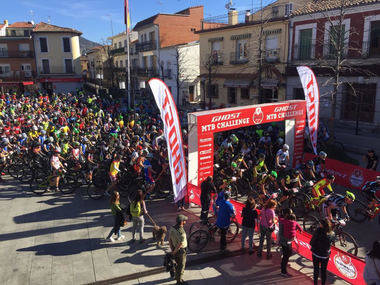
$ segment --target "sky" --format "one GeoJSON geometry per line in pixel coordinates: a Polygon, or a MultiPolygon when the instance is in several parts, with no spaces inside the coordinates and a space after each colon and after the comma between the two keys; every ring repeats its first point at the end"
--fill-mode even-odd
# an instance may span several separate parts
{"type": "MultiPolygon", "coordinates": [[[[7,1],[3,0],[1,4],[1,15],[0,22],[6,19],[11,23],[19,21],[49,22],[55,25],[73,28],[82,32],[84,37],[90,40],[100,43],[105,43],[108,37],[119,33],[125,30],[123,6],[124,6],[124,0],[17,0],[7,1]]],[[[219,16],[227,13],[225,5],[229,0],[129,0],[132,27],[139,21],[159,13],[174,13],[191,6],[204,5],[204,17],[219,16]]],[[[233,5],[238,11],[259,7],[261,0],[234,0],[233,5]]],[[[268,0],[263,0],[264,4],[274,1],[268,0]]]]}

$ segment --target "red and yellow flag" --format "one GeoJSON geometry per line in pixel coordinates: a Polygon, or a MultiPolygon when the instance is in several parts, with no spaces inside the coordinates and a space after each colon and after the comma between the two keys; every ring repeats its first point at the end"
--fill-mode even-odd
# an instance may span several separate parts
{"type": "Polygon", "coordinates": [[[129,0],[124,0],[124,17],[125,23],[127,27],[127,32],[131,31],[130,30],[130,25],[131,21],[130,21],[129,4],[129,0]]]}

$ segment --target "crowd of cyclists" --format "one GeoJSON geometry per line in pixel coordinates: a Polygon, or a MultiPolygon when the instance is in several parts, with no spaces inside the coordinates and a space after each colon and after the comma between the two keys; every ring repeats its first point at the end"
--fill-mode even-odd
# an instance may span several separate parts
{"type": "MultiPolygon", "coordinates": [[[[153,195],[167,196],[171,189],[166,144],[161,120],[158,111],[151,102],[138,105],[135,110],[129,110],[118,100],[114,100],[111,96],[101,97],[78,90],[72,93],[46,95],[41,93],[27,96],[20,94],[1,94],[0,101],[0,170],[30,184],[31,190],[38,194],[60,191],[64,193],[71,193],[86,184],[89,197],[96,199],[109,195],[114,190],[119,191],[120,195],[132,199],[139,189],[143,189],[147,200],[153,195]]],[[[313,159],[296,168],[291,168],[291,154],[285,140],[285,134],[283,125],[274,123],[235,130],[218,134],[215,138],[215,166],[213,178],[217,190],[230,192],[234,199],[253,197],[258,205],[263,205],[270,199],[276,199],[280,208],[291,208],[298,215],[305,215],[305,210],[316,211],[324,218],[337,221],[339,212],[347,221],[351,218],[347,206],[355,202],[356,196],[350,189],[343,194],[335,193],[332,187],[335,177],[326,171],[325,164],[327,153],[322,151],[313,159]]],[[[380,212],[380,176],[365,189],[368,193],[368,208],[374,216],[380,212]]],[[[186,157],[187,133],[184,128],[183,135],[186,157]]]]}

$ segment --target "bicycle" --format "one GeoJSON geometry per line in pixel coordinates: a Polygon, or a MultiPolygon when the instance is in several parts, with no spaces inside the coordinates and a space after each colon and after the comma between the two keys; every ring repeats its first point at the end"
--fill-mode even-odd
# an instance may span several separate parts
{"type": "MultiPolygon", "coordinates": [[[[343,230],[347,220],[338,220],[333,223],[333,230],[335,233],[336,239],[333,245],[336,247],[356,256],[357,256],[358,252],[358,245],[355,239],[352,235],[348,233],[343,230]]],[[[304,218],[303,223],[303,227],[304,231],[313,234],[320,224],[320,219],[313,215],[309,215],[304,218]]]]}
{"type": "MultiPolygon", "coordinates": [[[[37,171],[34,171],[34,172],[30,181],[30,185],[29,186],[31,191],[38,195],[42,195],[48,191],[48,189],[51,185],[52,179],[56,177],[56,175],[51,174],[47,176],[39,176],[37,171]]],[[[65,188],[70,188],[70,184],[68,183],[64,173],[62,171],[58,174],[60,178],[59,185],[59,189],[61,192],[65,194],[67,189],[65,188]]],[[[71,190],[67,191],[70,192],[71,190]]]]}
{"type": "MultiPolygon", "coordinates": [[[[215,235],[220,235],[220,230],[215,224],[211,224],[208,220],[207,222],[207,230],[201,229],[196,230],[190,234],[188,241],[189,248],[191,252],[199,253],[206,247],[211,240],[215,240],[215,235]]],[[[226,239],[228,244],[229,243],[233,242],[237,236],[240,228],[238,223],[233,219],[228,229],[226,239]]]]}
{"type": "Polygon", "coordinates": [[[348,207],[347,211],[348,210],[350,217],[354,222],[361,223],[367,220],[370,221],[375,219],[380,212],[380,203],[377,203],[373,208],[369,206],[368,202],[367,204],[363,202],[356,199],[354,203],[348,207]],[[377,207],[377,210],[372,209],[377,207]],[[356,207],[357,208],[354,208],[354,204],[356,207]]]}

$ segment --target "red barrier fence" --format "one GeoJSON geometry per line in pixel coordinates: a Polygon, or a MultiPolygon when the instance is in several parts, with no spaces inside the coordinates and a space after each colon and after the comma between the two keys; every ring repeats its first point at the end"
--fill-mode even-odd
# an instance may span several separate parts
{"type": "MultiPolygon", "coordinates": [[[[327,269],[335,275],[353,284],[366,284],[363,278],[363,274],[365,263],[364,261],[352,255],[332,246],[330,258],[327,269]]],[[[311,235],[305,232],[297,233],[296,238],[292,245],[293,249],[300,255],[312,261],[312,256],[310,243],[311,235]]],[[[201,192],[200,187],[188,183],[188,195],[189,201],[200,206],[200,194],[201,192]]],[[[242,219],[241,215],[244,204],[233,200],[230,201],[234,205],[237,221],[241,224],[242,219]]]]}

